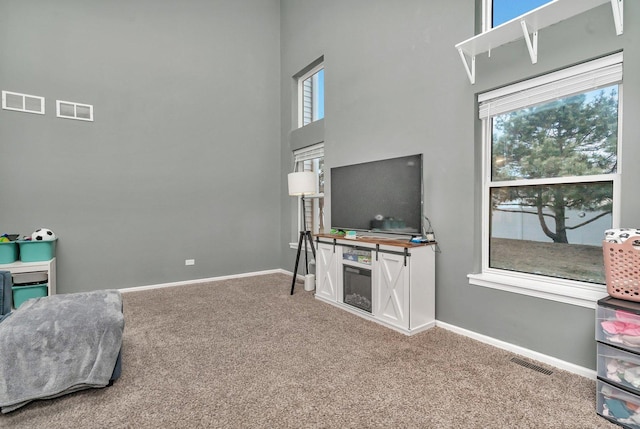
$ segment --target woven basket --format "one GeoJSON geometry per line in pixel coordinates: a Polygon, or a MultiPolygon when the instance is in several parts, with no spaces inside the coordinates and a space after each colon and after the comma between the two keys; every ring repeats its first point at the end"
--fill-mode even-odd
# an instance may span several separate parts
{"type": "Polygon", "coordinates": [[[632,236],[622,243],[603,242],[603,249],[605,272],[606,277],[607,291],[610,296],[621,299],[640,302],[640,249],[634,246],[634,241],[637,245],[640,236],[632,236]]]}

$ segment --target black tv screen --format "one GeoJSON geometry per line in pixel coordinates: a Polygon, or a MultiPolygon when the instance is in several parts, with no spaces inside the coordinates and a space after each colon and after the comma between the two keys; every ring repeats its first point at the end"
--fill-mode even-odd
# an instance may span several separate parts
{"type": "Polygon", "coordinates": [[[331,186],[330,200],[331,208],[331,224],[333,229],[415,235],[421,234],[422,206],[422,154],[331,168],[330,180],[331,186]]]}

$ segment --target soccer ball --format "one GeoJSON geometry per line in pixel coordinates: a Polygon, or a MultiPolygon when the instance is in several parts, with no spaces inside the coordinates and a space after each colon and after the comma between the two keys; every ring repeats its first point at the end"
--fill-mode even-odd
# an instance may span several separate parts
{"type": "Polygon", "coordinates": [[[31,237],[33,241],[46,241],[55,240],[56,236],[54,232],[49,229],[45,228],[39,228],[34,232],[33,232],[31,237]]]}

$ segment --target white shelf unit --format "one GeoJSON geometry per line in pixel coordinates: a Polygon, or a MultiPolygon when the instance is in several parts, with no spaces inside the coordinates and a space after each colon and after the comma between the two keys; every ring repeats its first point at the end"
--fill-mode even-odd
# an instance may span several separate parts
{"type": "Polygon", "coordinates": [[[55,257],[47,261],[33,262],[24,262],[18,261],[7,264],[0,264],[0,271],[10,271],[12,274],[38,272],[46,272],[48,281],[47,284],[47,294],[48,296],[56,294],[56,259],[55,257]]]}
{"type": "Polygon", "coordinates": [[[616,32],[620,36],[623,32],[623,21],[624,0],[555,0],[500,25],[457,44],[455,47],[458,51],[471,84],[475,83],[476,74],[475,59],[478,54],[488,53],[490,57],[491,50],[524,37],[531,60],[534,65],[537,61],[538,51],[538,31],[542,29],[607,3],[611,4],[616,32]]]}
{"type": "Polygon", "coordinates": [[[412,335],[435,326],[435,253],[433,245],[415,245],[409,242],[403,243],[399,240],[385,240],[378,238],[343,239],[326,235],[316,236],[316,262],[317,278],[315,298],[336,306],[342,309],[405,334],[412,335]],[[343,270],[344,266],[368,269],[371,273],[371,313],[344,302],[344,287],[343,270]],[[343,258],[343,253],[354,247],[372,252],[370,262],[361,263],[343,258]]]}

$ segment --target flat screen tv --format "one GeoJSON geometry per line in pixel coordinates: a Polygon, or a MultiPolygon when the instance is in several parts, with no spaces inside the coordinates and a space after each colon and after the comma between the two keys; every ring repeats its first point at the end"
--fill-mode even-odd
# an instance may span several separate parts
{"type": "Polygon", "coordinates": [[[421,235],[422,227],[422,199],[423,193],[422,154],[331,168],[330,173],[330,189],[331,225],[333,229],[412,235],[421,235]]]}

